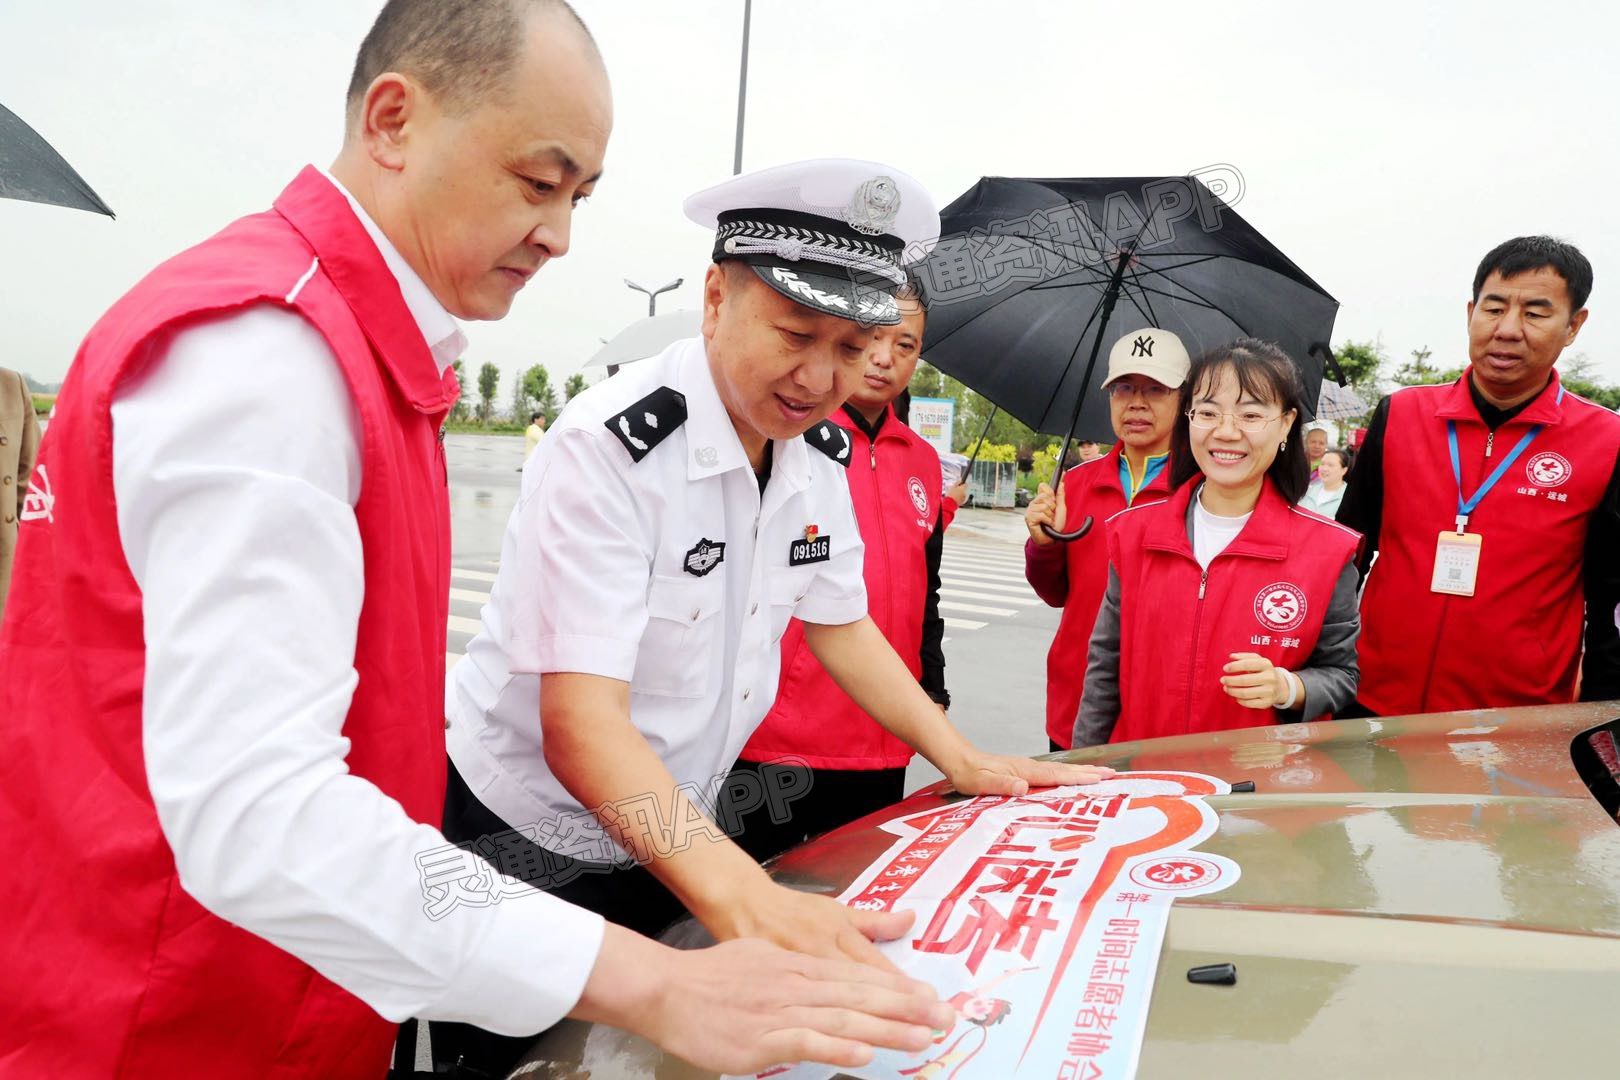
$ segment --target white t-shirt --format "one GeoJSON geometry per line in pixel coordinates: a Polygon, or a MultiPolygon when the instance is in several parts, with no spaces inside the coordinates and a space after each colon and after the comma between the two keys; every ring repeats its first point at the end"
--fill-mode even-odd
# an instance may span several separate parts
{"type": "Polygon", "coordinates": [[[843,466],[801,438],[774,442],[772,472],[764,494],[712,380],[703,340],[693,337],[591,388],[572,401],[524,468],[519,499],[507,526],[499,570],[477,634],[447,681],[448,752],[477,799],[516,830],[533,826],[541,846],[589,863],[628,859],[547,767],[542,749],[540,675],[555,672],[593,673],[630,684],[630,719],[693,801],[712,806],[713,794],[776,698],[781,641],[790,618],[833,625],[855,622],[867,613],[863,549],[843,466]],[[683,395],[688,417],[636,461],[608,423],[652,437],[641,400],[666,385],[683,395]],[[828,543],[814,562],[790,554],[808,533],[828,543]]]}
{"type": "Polygon", "coordinates": [[[1251,515],[1247,513],[1236,517],[1219,516],[1208,512],[1202,501],[1202,487],[1200,487],[1195,503],[1192,537],[1195,558],[1203,569],[1207,569],[1211,561],[1227,547],[1239,534],[1251,515]]]}

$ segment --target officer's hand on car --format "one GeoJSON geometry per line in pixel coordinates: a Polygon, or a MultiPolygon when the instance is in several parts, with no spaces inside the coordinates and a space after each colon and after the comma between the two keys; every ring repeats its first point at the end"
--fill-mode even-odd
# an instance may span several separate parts
{"type": "Polygon", "coordinates": [[[1032,540],[1040,547],[1056,542],[1040,528],[1044,524],[1060,532],[1066,517],[1065,497],[1061,485],[1055,494],[1051,486],[1044,482],[1038,485],[1037,494],[1025,511],[1025,521],[1032,540]]]}
{"type": "Polygon", "coordinates": [[[629,1029],[705,1071],[748,1075],[782,1062],[812,1061],[854,1069],[869,1062],[879,1047],[913,1053],[927,1048],[935,1030],[950,1028],[956,1013],[927,983],[845,959],[810,956],[755,938],[730,941],[703,950],[675,950],[610,924],[602,953],[573,1016],[629,1029]]]}
{"type": "Polygon", "coordinates": [[[1220,682],[1224,691],[1241,705],[1253,709],[1282,708],[1303,703],[1303,688],[1297,676],[1275,665],[1268,659],[1258,654],[1245,652],[1233,652],[1229,663],[1224,666],[1220,682]]]}
{"type": "Polygon", "coordinates": [[[941,769],[954,790],[967,795],[1024,795],[1033,787],[1092,784],[1113,777],[1116,771],[1108,766],[1073,764],[1054,761],[1038,761],[1031,758],[990,754],[968,746],[941,769]]]}

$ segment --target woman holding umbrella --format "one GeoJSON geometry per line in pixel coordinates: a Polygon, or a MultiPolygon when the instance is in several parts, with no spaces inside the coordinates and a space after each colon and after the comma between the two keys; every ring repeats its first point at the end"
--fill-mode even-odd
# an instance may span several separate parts
{"type": "Polygon", "coordinates": [[[1124,510],[1109,522],[1109,581],[1089,647],[1086,682],[1074,731],[1074,746],[1295,721],[1332,713],[1353,701],[1358,677],[1354,643],[1359,632],[1354,559],[1360,534],[1295,506],[1308,484],[1308,463],[1300,429],[1304,389],[1293,361],[1275,345],[1244,338],[1195,360],[1188,375],[1189,401],[1172,438],[1170,499],[1124,510]]]}
{"type": "Polygon", "coordinates": [[[1169,494],[1166,471],[1172,430],[1180,413],[1180,392],[1191,360],[1177,334],[1150,326],[1124,335],[1112,347],[1102,388],[1109,400],[1110,419],[1117,442],[1108,454],[1083,462],[1064,474],[1056,494],[1044,482],[1024,515],[1031,538],[1025,543],[1026,579],[1043,602],[1064,609],[1047,660],[1047,729],[1051,751],[1067,750],[1085,677],[1087,646],[1107,582],[1108,553],[1105,528],[1096,528],[1067,543],[1054,539],[1047,531],[1071,529],[1084,517],[1101,521],[1138,502],[1160,501],[1169,494]]]}

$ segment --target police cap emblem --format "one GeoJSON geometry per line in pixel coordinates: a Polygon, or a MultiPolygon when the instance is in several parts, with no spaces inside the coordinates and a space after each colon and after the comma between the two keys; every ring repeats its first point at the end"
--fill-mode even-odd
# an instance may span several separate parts
{"type": "Polygon", "coordinates": [[[844,213],[845,222],[858,231],[868,235],[877,235],[892,232],[901,204],[901,197],[898,185],[892,177],[881,175],[860,183],[844,213]]]}

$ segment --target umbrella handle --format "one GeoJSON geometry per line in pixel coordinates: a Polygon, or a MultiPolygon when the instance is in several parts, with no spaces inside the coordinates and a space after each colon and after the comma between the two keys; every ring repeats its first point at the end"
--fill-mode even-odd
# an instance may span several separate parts
{"type": "Polygon", "coordinates": [[[1078,527],[1070,532],[1060,532],[1054,529],[1049,524],[1042,523],[1041,529],[1051,539],[1065,543],[1071,542],[1085,536],[1093,526],[1093,516],[1087,515],[1078,527]]]}

